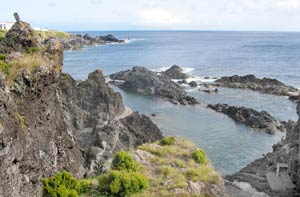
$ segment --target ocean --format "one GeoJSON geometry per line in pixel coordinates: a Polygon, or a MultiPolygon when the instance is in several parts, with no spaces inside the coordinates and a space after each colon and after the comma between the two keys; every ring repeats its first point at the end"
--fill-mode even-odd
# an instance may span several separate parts
{"type": "MultiPolygon", "coordinates": [[[[87,33],[91,36],[112,34],[119,38],[127,40],[125,44],[112,44],[86,47],[81,50],[71,51],[65,51],[65,57],[63,71],[70,74],[75,78],[81,80],[86,79],[89,73],[99,68],[107,75],[120,71],[130,69],[134,66],[144,66],[153,70],[163,70],[175,64],[180,65],[188,73],[194,76],[196,80],[205,81],[205,77],[216,77],[236,75],[254,74],[259,77],[266,77],[275,78],[289,85],[300,88],[300,33],[278,32],[251,32],[193,31],[117,31],[113,32],[71,32],[83,34],[87,33]]],[[[122,94],[125,104],[134,110],[147,115],[154,113],[158,115],[152,118],[166,136],[170,135],[181,136],[189,139],[206,150],[209,158],[217,170],[224,175],[236,172],[254,160],[260,158],[263,154],[272,151],[272,145],[280,140],[285,134],[279,132],[274,135],[269,135],[237,123],[224,115],[202,107],[178,106],[157,98],[142,96],[122,91],[116,87],[111,87],[122,94]]],[[[225,103],[233,105],[250,107],[260,111],[264,110],[280,120],[297,120],[296,109],[296,104],[284,97],[263,94],[247,90],[221,88],[218,94],[210,94],[204,93],[195,88],[188,88],[187,92],[201,101],[208,103],[225,103]]]]}

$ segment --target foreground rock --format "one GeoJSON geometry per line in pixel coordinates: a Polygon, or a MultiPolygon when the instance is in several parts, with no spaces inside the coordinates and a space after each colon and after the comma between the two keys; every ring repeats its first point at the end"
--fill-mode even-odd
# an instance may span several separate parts
{"type": "MultiPolygon", "coordinates": [[[[290,121],[287,126],[287,130],[286,137],[277,144],[273,146],[273,152],[267,154],[263,157],[255,161],[248,165],[239,172],[235,174],[226,177],[226,179],[230,180],[231,182],[235,181],[244,182],[250,183],[252,187],[256,188],[259,191],[265,192],[271,196],[300,196],[300,159],[299,150],[300,136],[299,138],[300,130],[300,119],[297,123],[290,121]],[[283,168],[279,173],[279,178],[276,174],[276,170],[279,163],[288,165],[287,172],[283,168]],[[273,184],[277,182],[279,184],[273,184]]],[[[300,117],[300,106],[298,103],[297,112],[300,117]]]]}
{"type": "Polygon", "coordinates": [[[169,77],[171,79],[186,79],[190,77],[188,74],[184,73],[183,74],[183,69],[180,67],[176,65],[173,65],[173,66],[166,70],[167,71],[162,72],[163,75],[169,77]]]}
{"type": "Polygon", "coordinates": [[[295,88],[284,84],[276,79],[265,78],[261,79],[257,78],[253,75],[249,75],[241,76],[236,75],[228,77],[223,77],[220,79],[216,80],[216,84],[219,86],[231,88],[238,88],[249,89],[263,93],[276,95],[283,96],[299,95],[299,91],[295,88]]]}
{"type": "Polygon", "coordinates": [[[114,35],[100,36],[92,37],[87,34],[83,36],[78,34],[79,35],[71,35],[70,37],[66,38],[57,38],[61,43],[63,46],[64,50],[80,49],[81,48],[85,46],[97,45],[101,44],[116,43],[124,43],[124,40],[120,40],[113,36],[114,35]]]}
{"type": "MultiPolygon", "coordinates": [[[[91,73],[86,81],[78,82],[68,75],[60,74],[63,57],[63,49],[60,43],[55,39],[50,39],[38,45],[42,46],[39,51],[31,55],[23,55],[28,48],[35,45],[22,45],[22,41],[26,39],[26,43],[35,43],[35,39],[29,39],[32,32],[22,26],[25,24],[21,22],[14,25],[7,35],[17,35],[21,37],[11,41],[11,45],[8,56],[17,52],[21,55],[11,57],[8,61],[17,61],[24,66],[14,67],[14,72],[2,73],[0,69],[0,196],[11,197],[21,196],[23,197],[42,196],[41,179],[54,175],[58,171],[67,170],[78,178],[88,175],[99,173],[105,169],[113,153],[121,149],[128,150],[146,142],[151,142],[159,139],[163,136],[160,131],[147,116],[132,112],[124,107],[121,96],[109,89],[100,70],[91,73]],[[23,61],[29,62],[27,58],[31,58],[31,62],[38,62],[33,65],[23,63],[23,61]]],[[[7,48],[7,42],[0,42],[0,48],[7,48]]]]}
{"type": "Polygon", "coordinates": [[[174,103],[179,103],[185,105],[193,105],[198,103],[196,99],[192,97],[188,96],[184,89],[180,86],[172,81],[170,78],[163,75],[159,75],[155,72],[151,71],[146,68],[142,67],[133,67],[132,70],[122,71],[118,73],[110,75],[110,79],[116,80],[111,82],[116,85],[122,89],[133,92],[143,95],[148,95],[155,96],[166,99],[174,103]],[[119,83],[123,80],[124,82],[119,83]]]}
{"type": "Polygon", "coordinates": [[[79,83],[66,74],[61,75],[60,87],[62,90],[64,100],[66,120],[68,120],[69,129],[73,131],[75,138],[85,150],[86,154],[87,166],[89,175],[103,172],[106,168],[110,157],[117,151],[121,149],[128,150],[144,143],[154,141],[161,138],[162,134],[155,124],[153,124],[149,117],[137,113],[127,112],[123,104],[121,94],[113,92],[107,85],[101,71],[97,70],[89,75],[87,80],[79,83]]]}
{"type": "Polygon", "coordinates": [[[208,107],[218,112],[224,113],[234,120],[241,123],[251,127],[252,128],[259,129],[264,131],[269,134],[275,134],[275,132],[279,130],[281,131],[285,131],[286,129],[286,122],[281,122],[272,117],[271,115],[264,111],[260,112],[250,108],[240,107],[230,106],[226,104],[217,104],[213,105],[209,104],[208,107]]]}

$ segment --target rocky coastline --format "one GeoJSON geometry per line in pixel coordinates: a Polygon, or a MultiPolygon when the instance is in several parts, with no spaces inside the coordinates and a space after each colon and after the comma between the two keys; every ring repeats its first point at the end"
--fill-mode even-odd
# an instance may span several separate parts
{"type": "Polygon", "coordinates": [[[213,105],[209,104],[208,107],[218,112],[223,113],[227,115],[231,118],[237,122],[244,124],[252,128],[260,130],[265,132],[269,134],[275,134],[276,131],[286,131],[286,122],[277,120],[268,113],[264,111],[259,112],[255,110],[250,108],[242,107],[230,106],[226,104],[217,104],[213,105]]]}
{"type": "MultiPolygon", "coordinates": [[[[76,35],[71,38],[49,38],[41,42],[37,37],[28,23],[17,21],[0,44],[0,53],[4,55],[0,63],[4,66],[0,73],[0,180],[0,196],[42,196],[41,180],[63,170],[71,172],[75,177],[80,178],[103,173],[108,169],[113,155],[120,150],[130,150],[146,143],[147,151],[138,149],[132,154],[145,166],[153,168],[153,173],[157,173],[156,167],[160,165],[153,165],[145,159],[145,155],[152,157],[159,155],[154,153],[155,148],[160,147],[156,144],[147,144],[164,138],[162,133],[149,117],[132,111],[124,106],[121,95],[113,91],[106,82],[101,70],[97,70],[89,74],[88,78],[83,81],[74,80],[70,75],[61,72],[61,67],[63,63],[63,50],[76,49],[85,46],[115,42],[120,43],[124,42],[110,35],[103,37],[98,36],[94,38],[87,35],[83,36],[76,35]],[[24,64],[25,58],[31,58],[31,65],[24,64]]],[[[233,119],[254,128],[261,129],[272,134],[277,130],[286,130],[286,137],[280,142],[273,146],[273,152],[253,162],[235,174],[226,176],[227,184],[236,182],[247,182],[259,192],[264,192],[272,196],[298,196],[300,191],[300,103],[297,107],[298,122],[280,122],[266,112],[259,112],[249,108],[230,106],[226,104],[218,104],[207,106],[218,112],[226,114],[233,119]],[[275,191],[269,184],[269,174],[275,172],[279,162],[288,165],[287,174],[291,181],[292,188],[286,186],[284,191],[275,191]]],[[[161,73],[154,72],[142,67],[135,67],[129,70],[110,75],[111,83],[125,90],[144,95],[154,96],[165,99],[175,104],[190,105],[200,104],[197,100],[187,94],[183,87],[172,81],[172,79],[186,80],[189,76],[178,66],[174,65],[166,71],[161,73]]],[[[270,94],[293,97],[299,91],[274,79],[257,79],[254,75],[242,76],[224,77],[216,81],[217,86],[233,88],[244,88],[270,94]]],[[[185,182],[187,187],[182,192],[189,194],[197,193],[201,195],[204,190],[210,194],[218,196],[226,196],[223,180],[213,171],[219,181],[217,185],[191,181],[185,182]]],[[[183,150],[182,157],[186,158],[187,143],[179,144],[183,150]]],[[[198,148],[191,146],[191,152],[198,148]]],[[[190,86],[198,86],[197,81],[190,86]]],[[[164,182],[164,187],[172,182],[164,182]]],[[[208,167],[212,168],[208,162],[208,167]]]]}
{"type": "Polygon", "coordinates": [[[299,97],[299,90],[291,86],[289,86],[283,83],[276,79],[266,78],[260,79],[258,78],[254,75],[249,75],[241,76],[236,75],[232,76],[226,77],[221,77],[221,78],[215,81],[215,85],[217,86],[229,88],[233,88],[248,89],[259,92],[269,94],[281,96],[287,96],[291,99],[298,99],[299,97]]]}
{"type": "MultiPolygon", "coordinates": [[[[258,191],[264,192],[271,196],[300,196],[300,159],[299,155],[300,133],[300,120],[299,118],[298,122],[294,122],[290,121],[287,125],[287,130],[286,137],[282,139],[279,143],[273,146],[273,152],[269,153],[265,155],[261,158],[251,163],[237,173],[224,177],[228,180],[232,182],[236,181],[243,182],[247,182],[258,191]],[[278,164],[287,164],[287,171],[280,175],[280,179],[276,180],[277,177],[273,175],[276,173],[278,164]],[[279,182],[282,181],[284,182],[277,184],[278,188],[271,188],[270,183],[275,182],[279,182]]],[[[299,105],[298,103],[297,112],[300,118],[300,103],[299,105]]]]}
{"type": "Polygon", "coordinates": [[[87,34],[83,35],[83,36],[79,34],[75,35],[71,35],[70,37],[66,38],[57,38],[62,45],[64,50],[76,50],[86,46],[90,46],[97,45],[105,44],[118,43],[120,44],[125,42],[124,40],[120,40],[113,36],[114,35],[99,36],[91,37],[91,36],[87,34]]]}

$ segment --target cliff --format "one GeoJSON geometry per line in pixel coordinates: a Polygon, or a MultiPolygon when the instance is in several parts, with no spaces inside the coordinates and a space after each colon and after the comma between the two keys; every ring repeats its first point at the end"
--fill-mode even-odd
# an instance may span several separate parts
{"type": "Polygon", "coordinates": [[[52,175],[61,170],[67,170],[79,178],[84,176],[101,172],[105,167],[105,163],[110,161],[112,154],[118,150],[123,149],[127,150],[143,143],[158,140],[163,136],[160,131],[148,117],[125,110],[121,97],[118,93],[114,93],[105,83],[104,78],[100,70],[91,73],[86,81],[78,82],[74,80],[69,76],[61,73],[61,68],[63,57],[63,49],[58,39],[52,38],[40,42],[28,23],[18,22],[6,33],[6,37],[0,42],[1,57],[0,62],[0,166],[0,196],[14,197],[41,196],[41,179],[52,175]]]}

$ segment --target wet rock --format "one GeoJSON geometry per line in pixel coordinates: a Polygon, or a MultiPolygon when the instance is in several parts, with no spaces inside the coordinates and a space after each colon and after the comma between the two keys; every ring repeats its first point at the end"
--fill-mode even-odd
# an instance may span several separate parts
{"type": "Polygon", "coordinates": [[[192,87],[197,87],[198,85],[196,81],[193,81],[187,84],[190,85],[192,87]]]}
{"type": "Polygon", "coordinates": [[[257,78],[253,75],[249,75],[241,76],[236,75],[228,77],[223,77],[220,79],[216,80],[216,84],[222,87],[235,88],[251,89],[252,90],[264,93],[269,94],[284,96],[289,96],[295,94],[299,94],[297,89],[293,87],[284,84],[276,79],[265,78],[261,79],[257,78]]]}
{"type": "Polygon", "coordinates": [[[260,112],[257,111],[250,108],[240,107],[230,106],[226,104],[218,104],[214,105],[208,105],[208,107],[218,112],[224,113],[234,120],[256,129],[264,130],[266,133],[271,134],[275,134],[275,131],[278,130],[285,131],[286,127],[284,122],[281,122],[272,117],[271,115],[264,111],[260,112]]]}
{"type": "Polygon", "coordinates": [[[199,89],[199,91],[200,91],[211,94],[212,93],[218,93],[218,89],[216,88],[214,89],[199,89]]]}
{"type": "Polygon", "coordinates": [[[183,73],[183,69],[179,66],[177,65],[173,65],[172,67],[168,69],[164,72],[162,74],[172,79],[186,79],[190,77],[188,74],[183,73]]]}
{"type": "Polygon", "coordinates": [[[289,98],[290,100],[295,101],[300,101],[300,95],[299,94],[297,95],[290,95],[289,98]]]}
{"type": "Polygon", "coordinates": [[[148,95],[155,96],[166,99],[174,103],[178,102],[184,105],[189,104],[193,105],[198,103],[195,99],[187,95],[184,89],[170,79],[170,78],[163,75],[157,75],[157,73],[149,70],[143,67],[133,67],[132,70],[123,71],[110,75],[111,80],[119,80],[126,81],[123,83],[113,83],[122,89],[133,92],[143,95],[148,95]]]}
{"type": "Polygon", "coordinates": [[[178,84],[187,84],[187,81],[185,80],[182,80],[178,81],[178,84]]]}
{"type": "Polygon", "coordinates": [[[111,43],[123,43],[124,41],[125,40],[120,40],[118,39],[114,36],[110,34],[109,35],[103,36],[98,36],[94,39],[99,40],[100,40],[104,42],[111,43]]]}

